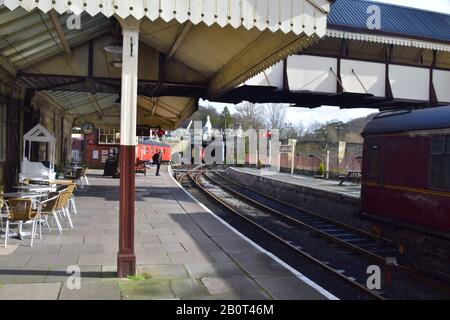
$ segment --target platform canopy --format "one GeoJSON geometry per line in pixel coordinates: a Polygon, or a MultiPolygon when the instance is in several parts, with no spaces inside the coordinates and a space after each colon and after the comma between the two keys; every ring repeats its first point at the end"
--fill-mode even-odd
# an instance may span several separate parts
{"type": "Polygon", "coordinates": [[[255,103],[288,103],[296,107],[316,108],[325,105],[337,106],[343,108],[406,109],[446,105],[450,104],[450,15],[448,14],[365,0],[340,0],[333,3],[327,19],[327,34],[316,43],[266,70],[218,98],[219,102],[233,102],[238,103],[243,100],[255,103]],[[380,26],[372,26],[367,22],[378,21],[376,12],[380,13],[380,26]]]}
{"type": "Polygon", "coordinates": [[[57,104],[74,116],[75,122],[90,121],[98,125],[105,124],[114,126],[119,124],[121,81],[121,67],[114,54],[104,49],[121,41],[122,32],[119,20],[132,19],[140,22],[139,46],[138,107],[138,125],[159,126],[168,129],[175,128],[196,110],[199,98],[213,99],[221,96],[241,83],[292,54],[309,46],[326,34],[327,17],[331,0],[222,0],[210,1],[188,0],[94,0],[90,1],[32,0],[0,0],[0,65],[19,80],[24,87],[33,90],[53,103],[57,104]],[[73,13],[80,16],[80,28],[71,28],[70,22],[74,19],[73,13]]]}

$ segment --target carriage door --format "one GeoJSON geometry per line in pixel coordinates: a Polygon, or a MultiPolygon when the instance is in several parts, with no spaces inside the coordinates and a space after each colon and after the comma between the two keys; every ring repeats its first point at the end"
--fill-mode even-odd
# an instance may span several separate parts
{"type": "Polygon", "coordinates": [[[363,175],[365,172],[364,183],[361,196],[363,201],[362,203],[364,212],[370,214],[380,214],[382,203],[383,188],[381,164],[381,148],[380,144],[372,142],[370,138],[366,146],[366,160],[363,170],[363,175]]]}

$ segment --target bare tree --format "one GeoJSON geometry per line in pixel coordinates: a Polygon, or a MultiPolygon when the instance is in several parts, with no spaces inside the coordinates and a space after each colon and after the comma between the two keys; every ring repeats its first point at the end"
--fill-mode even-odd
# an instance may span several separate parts
{"type": "Polygon", "coordinates": [[[287,107],[286,105],[282,104],[269,103],[264,105],[264,111],[265,123],[269,129],[281,129],[284,125],[286,119],[287,107]]]}
{"type": "Polygon", "coordinates": [[[241,124],[243,129],[246,130],[250,128],[257,129],[261,128],[263,123],[261,112],[261,108],[259,105],[255,104],[245,101],[244,101],[237,105],[236,106],[237,116],[238,120],[241,124]]]}
{"type": "Polygon", "coordinates": [[[299,138],[305,135],[307,127],[306,129],[305,125],[301,122],[298,122],[295,126],[294,128],[296,132],[298,138],[299,138]]]}

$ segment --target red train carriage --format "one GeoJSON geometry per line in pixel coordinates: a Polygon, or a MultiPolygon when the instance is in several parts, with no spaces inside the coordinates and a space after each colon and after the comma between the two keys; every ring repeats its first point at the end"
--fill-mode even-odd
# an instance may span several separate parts
{"type": "Polygon", "coordinates": [[[429,268],[431,264],[434,270],[438,270],[448,276],[450,268],[450,120],[450,106],[412,111],[397,111],[381,113],[368,123],[363,133],[364,141],[361,200],[362,214],[378,221],[375,228],[393,238],[398,245],[399,251],[412,260],[417,266],[429,268]]]}
{"type": "Polygon", "coordinates": [[[152,162],[152,156],[156,153],[161,149],[163,150],[162,157],[163,162],[167,163],[171,161],[171,154],[170,145],[163,143],[155,141],[140,141],[136,149],[136,157],[137,161],[152,162]]]}

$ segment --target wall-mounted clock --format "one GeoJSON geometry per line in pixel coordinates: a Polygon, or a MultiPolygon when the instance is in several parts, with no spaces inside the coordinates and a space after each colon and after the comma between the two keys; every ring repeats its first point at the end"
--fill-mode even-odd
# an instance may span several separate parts
{"type": "Polygon", "coordinates": [[[82,126],[81,129],[82,133],[86,135],[90,135],[94,133],[95,129],[95,125],[89,122],[85,122],[82,126]]]}

